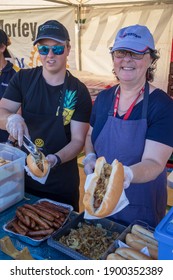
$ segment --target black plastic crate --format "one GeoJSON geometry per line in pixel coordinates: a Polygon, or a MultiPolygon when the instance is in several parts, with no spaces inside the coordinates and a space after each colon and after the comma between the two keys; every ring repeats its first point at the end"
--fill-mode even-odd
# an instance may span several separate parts
{"type": "MultiPolygon", "coordinates": [[[[62,236],[66,236],[70,233],[71,229],[77,229],[79,224],[80,223],[84,223],[92,225],[101,225],[102,227],[103,228],[107,230],[107,234],[112,236],[114,232],[117,232],[117,239],[119,236],[126,228],[125,226],[114,222],[106,218],[102,219],[98,219],[90,220],[84,219],[84,213],[79,214],[79,215],[66,225],[58,232],[51,235],[51,236],[47,241],[48,245],[66,254],[74,259],[79,260],[84,260],[91,259],[93,258],[89,258],[73,249],[59,242],[59,240],[62,236]]],[[[101,255],[99,259],[103,259],[101,255]]],[[[103,254],[103,256],[106,252],[106,250],[103,254]]]]}

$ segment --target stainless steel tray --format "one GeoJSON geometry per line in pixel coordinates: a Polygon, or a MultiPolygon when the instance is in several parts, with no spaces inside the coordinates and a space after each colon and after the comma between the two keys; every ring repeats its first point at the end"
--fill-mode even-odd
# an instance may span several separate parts
{"type": "MultiPolygon", "coordinates": [[[[50,235],[44,237],[44,238],[37,240],[28,236],[16,233],[11,230],[8,229],[10,224],[10,223],[16,219],[16,217],[13,218],[13,219],[9,221],[5,224],[3,225],[3,229],[9,236],[14,237],[24,242],[33,246],[39,246],[40,244],[41,243],[50,237],[50,235]]],[[[54,231],[55,232],[59,232],[61,229],[65,224],[68,220],[70,215],[73,210],[73,207],[70,205],[62,203],[47,199],[41,199],[37,201],[33,204],[33,205],[37,204],[42,201],[47,201],[54,204],[62,207],[68,210],[69,212],[66,218],[60,228],[54,231]]]]}

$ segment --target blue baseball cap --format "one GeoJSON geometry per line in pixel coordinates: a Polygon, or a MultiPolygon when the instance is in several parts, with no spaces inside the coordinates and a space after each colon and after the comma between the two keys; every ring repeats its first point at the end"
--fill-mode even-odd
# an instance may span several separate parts
{"type": "Polygon", "coordinates": [[[147,49],[155,50],[155,46],[153,37],[149,30],[146,26],[138,25],[133,25],[131,26],[125,27],[119,30],[115,39],[114,44],[111,50],[111,52],[115,51],[116,50],[127,50],[138,53],[145,53],[147,49]]]}

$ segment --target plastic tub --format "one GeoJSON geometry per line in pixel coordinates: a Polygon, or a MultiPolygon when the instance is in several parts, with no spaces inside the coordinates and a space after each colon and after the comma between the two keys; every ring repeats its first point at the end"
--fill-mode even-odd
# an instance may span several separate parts
{"type": "Polygon", "coordinates": [[[6,144],[0,144],[0,157],[1,157],[6,160],[10,160],[10,162],[2,166],[0,166],[0,212],[1,212],[23,199],[24,195],[24,170],[26,154],[24,152],[17,148],[12,147],[6,144]]]}

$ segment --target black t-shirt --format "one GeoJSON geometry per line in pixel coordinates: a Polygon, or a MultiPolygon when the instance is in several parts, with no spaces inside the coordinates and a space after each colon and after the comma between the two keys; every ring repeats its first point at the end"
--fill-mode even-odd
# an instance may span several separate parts
{"type": "Polygon", "coordinates": [[[10,80],[15,73],[19,71],[19,68],[11,63],[10,61],[7,61],[7,65],[1,70],[3,71],[0,71],[0,99],[2,98],[4,93],[8,86],[10,80]]]}
{"type": "MultiPolygon", "coordinates": [[[[3,97],[4,93],[8,86],[10,80],[15,73],[20,70],[16,65],[14,65],[9,61],[7,61],[7,63],[5,67],[0,72],[0,100],[3,97]]],[[[6,130],[4,130],[0,129],[0,142],[6,142],[8,138],[9,134],[6,130]]]]}
{"type": "MultiPolygon", "coordinates": [[[[24,104],[23,108],[31,113],[42,115],[56,115],[57,111],[59,107],[62,93],[63,85],[53,86],[47,84],[45,80],[41,74],[33,88],[34,92],[32,95],[28,94],[30,88],[34,82],[39,73],[42,69],[42,67],[38,67],[31,69],[23,69],[14,76],[11,80],[7,89],[5,93],[4,98],[17,102],[24,104]]],[[[82,122],[89,122],[90,115],[92,107],[92,103],[90,95],[88,90],[86,86],[80,81],[76,78],[70,75],[70,82],[67,87],[66,92],[66,96],[64,100],[63,110],[69,113],[69,117],[64,124],[65,129],[68,139],[70,138],[70,119],[77,121],[82,122]]]]}
{"type": "MultiPolygon", "coordinates": [[[[163,91],[159,89],[155,89],[149,96],[148,108],[147,115],[147,121],[148,127],[146,135],[146,139],[148,139],[165,144],[169,146],[173,147],[173,100],[163,91]]],[[[100,92],[95,101],[92,112],[90,120],[90,124],[93,128],[92,139],[93,143],[95,142],[105,123],[107,119],[109,110],[110,110],[114,97],[115,90],[115,86],[111,88],[100,92]]],[[[142,118],[142,110],[143,100],[135,105],[129,117],[129,120],[137,120],[142,118]]],[[[115,116],[119,118],[123,118],[123,116],[117,116],[115,116]]]]}

